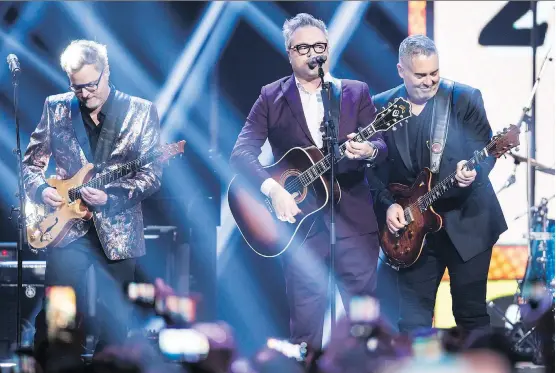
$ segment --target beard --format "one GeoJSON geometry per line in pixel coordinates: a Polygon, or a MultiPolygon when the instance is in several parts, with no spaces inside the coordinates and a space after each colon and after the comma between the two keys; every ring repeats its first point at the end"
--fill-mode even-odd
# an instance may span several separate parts
{"type": "Polygon", "coordinates": [[[92,111],[96,109],[100,106],[99,103],[99,99],[96,97],[91,97],[85,100],[83,99],[81,100],[82,104],[89,110],[92,111]]]}

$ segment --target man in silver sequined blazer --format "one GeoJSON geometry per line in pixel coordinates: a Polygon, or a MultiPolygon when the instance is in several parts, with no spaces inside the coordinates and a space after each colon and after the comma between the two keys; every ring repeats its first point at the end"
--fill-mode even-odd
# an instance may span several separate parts
{"type": "MultiPolygon", "coordinates": [[[[124,164],[156,149],[159,145],[159,121],[157,111],[153,103],[118,91],[110,82],[110,70],[105,46],[91,41],[79,40],[71,43],[61,56],[61,64],[70,81],[70,92],[51,96],[46,99],[41,119],[31,138],[23,160],[24,183],[28,198],[55,207],[62,203],[62,199],[55,189],[46,185],[44,173],[51,157],[55,162],[57,178],[69,179],[86,164],[93,163],[97,168],[97,172],[124,164]]],[[[162,171],[160,164],[152,163],[106,186],[102,190],[87,188],[82,189],[82,198],[93,213],[92,220],[76,222],[57,247],[49,248],[44,286],[61,285],[72,286],[76,291],[78,313],[86,316],[85,272],[93,265],[97,281],[97,292],[101,301],[111,309],[101,319],[100,341],[105,342],[119,342],[126,338],[130,307],[124,295],[122,283],[134,281],[136,258],[145,254],[145,248],[141,202],[160,188],[162,171]]],[[[35,348],[44,338],[44,311],[37,318],[35,348]]],[[[91,322],[87,323],[87,330],[91,330],[91,322]]]]}

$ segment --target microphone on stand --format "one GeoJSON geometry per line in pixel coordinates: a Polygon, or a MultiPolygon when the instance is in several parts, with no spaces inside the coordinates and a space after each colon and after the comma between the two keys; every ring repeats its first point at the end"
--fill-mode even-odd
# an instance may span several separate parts
{"type": "Polygon", "coordinates": [[[7,57],[7,62],[9,66],[9,68],[13,75],[14,75],[20,72],[21,71],[19,62],[17,56],[13,54],[9,54],[7,57]]]}
{"type": "Polygon", "coordinates": [[[516,175],[517,167],[519,166],[520,162],[518,159],[514,158],[514,168],[512,173],[508,178],[504,185],[495,193],[498,194],[502,191],[515,183],[516,179],[516,175]]]}
{"type": "Polygon", "coordinates": [[[322,66],[327,59],[327,56],[325,55],[319,55],[314,57],[313,57],[309,60],[308,65],[311,70],[315,69],[316,66],[322,66]]]}
{"type": "Polygon", "coordinates": [[[23,263],[22,254],[25,242],[26,217],[25,212],[25,190],[23,182],[23,175],[22,156],[20,140],[19,105],[19,94],[18,96],[20,65],[17,56],[10,53],[7,57],[7,63],[12,74],[13,96],[13,104],[16,134],[16,147],[13,154],[17,157],[18,169],[18,173],[17,177],[18,183],[18,191],[17,195],[19,200],[19,207],[15,208],[13,206],[10,215],[16,210],[18,213],[18,239],[16,248],[17,272],[16,310],[16,344],[19,349],[22,345],[22,305],[21,307],[23,280],[23,263]]]}

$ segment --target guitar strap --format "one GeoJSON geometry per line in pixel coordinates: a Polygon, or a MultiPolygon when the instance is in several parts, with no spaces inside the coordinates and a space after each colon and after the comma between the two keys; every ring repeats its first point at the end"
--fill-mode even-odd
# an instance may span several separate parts
{"type": "Polygon", "coordinates": [[[432,117],[433,119],[433,125],[431,126],[430,137],[430,170],[434,173],[438,173],[442,156],[445,146],[448,130],[450,118],[452,97],[454,82],[443,78],[439,83],[439,88],[434,101],[432,117]]]}
{"type": "Polygon", "coordinates": [[[94,156],[94,160],[97,172],[101,172],[104,168],[105,163],[109,158],[114,149],[114,144],[121,130],[122,122],[130,107],[130,97],[127,95],[115,89],[115,87],[111,84],[111,89],[115,92],[111,106],[106,114],[99,138],[94,156]]]}

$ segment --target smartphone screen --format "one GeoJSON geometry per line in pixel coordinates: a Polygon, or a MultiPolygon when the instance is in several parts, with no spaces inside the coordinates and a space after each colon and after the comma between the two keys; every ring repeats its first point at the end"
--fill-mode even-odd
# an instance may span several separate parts
{"type": "Polygon", "coordinates": [[[138,283],[132,282],[127,285],[127,294],[129,299],[134,302],[153,305],[155,301],[155,288],[153,284],[145,283],[138,283]]]}
{"type": "Polygon", "coordinates": [[[444,355],[444,351],[442,345],[440,336],[436,330],[430,330],[429,332],[418,335],[413,337],[412,347],[413,353],[416,358],[424,360],[433,361],[441,360],[444,355]]]}
{"type": "Polygon", "coordinates": [[[46,288],[46,311],[47,329],[48,337],[50,340],[58,338],[64,340],[70,337],[66,331],[75,327],[76,311],[76,296],[73,288],[68,286],[51,286],[46,288]]]}
{"type": "Polygon", "coordinates": [[[155,309],[158,314],[167,316],[174,321],[184,323],[192,323],[195,321],[196,313],[196,302],[192,299],[188,297],[183,297],[172,295],[156,300],[155,309]]]}
{"type": "Polygon", "coordinates": [[[289,358],[293,358],[299,361],[304,361],[307,356],[307,344],[304,342],[300,344],[293,344],[287,341],[273,338],[269,338],[267,341],[267,347],[281,353],[285,356],[289,358]]]}
{"type": "Polygon", "coordinates": [[[209,342],[207,337],[203,334],[193,329],[162,329],[159,334],[159,349],[165,357],[173,361],[188,362],[197,362],[205,359],[209,352],[209,342]]]}
{"type": "Polygon", "coordinates": [[[349,316],[352,323],[364,323],[373,322],[379,319],[380,314],[380,310],[379,303],[377,299],[370,296],[357,296],[350,299],[349,310],[349,316]]]}

